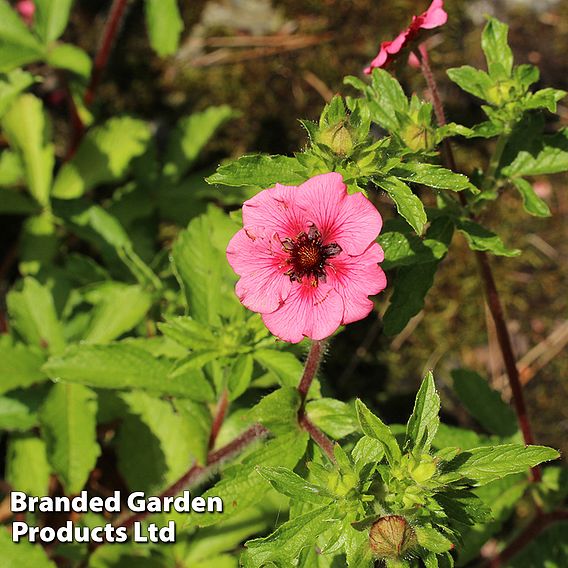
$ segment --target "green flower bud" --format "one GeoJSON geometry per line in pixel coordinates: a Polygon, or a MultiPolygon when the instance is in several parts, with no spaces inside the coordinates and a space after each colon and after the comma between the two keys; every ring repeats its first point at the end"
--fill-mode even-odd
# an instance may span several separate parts
{"type": "Polygon", "coordinates": [[[498,82],[493,86],[488,89],[487,94],[487,101],[496,106],[501,106],[507,102],[511,100],[515,85],[513,81],[509,80],[510,81],[502,81],[498,82]]]}
{"type": "Polygon", "coordinates": [[[411,469],[410,474],[413,480],[418,483],[422,483],[432,478],[436,471],[436,465],[432,457],[426,454],[425,454],[420,457],[420,462],[418,463],[411,469]]]}
{"type": "Polygon", "coordinates": [[[390,515],[379,518],[371,527],[369,537],[369,542],[371,549],[376,556],[380,558],[393,559],[398,559],[403,557],[415,547],[417,542],[415,532],[403,516],[395,515],[390,515]]]}
{"type": "Polygon", "coordinates": [[[433,146],[433,139],[432,132],[427,128],[421,125],[415,123],[411,123],[404,127],[401,132],[401,137],[405,144],[413,151],[430,150],[433,146]]]}
{"type": "Polygon", "coordinates": [[[353,147],[353,138],[349,126],[345,121],[342,121],[321,131],[318,136],[318,141],[332,149],[335,154],[345,156],[349,155],[353,147]]]}

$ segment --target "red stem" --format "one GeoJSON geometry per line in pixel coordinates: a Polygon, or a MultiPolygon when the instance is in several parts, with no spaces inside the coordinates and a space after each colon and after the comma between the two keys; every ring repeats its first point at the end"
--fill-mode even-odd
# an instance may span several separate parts
{"type": "Polygon", "coordinates": [[[326,340],[313,340],[305,364],[303,374],[298,387],[298,391],[301,397],[302,405],[303,406],[307,397],[311,385],[314,379],[320,364],[325,348],[326,340]]]}
{"type": "Polygon", "coordinates": [[[217,407],[217,408],[211,429],[208,447],[210,451],[214,446],[220,430],[225,418],[228,407],[229,402],[228,397],[228,392],[226,388],[222,391],[217,407]]]}
{"type": "MultiPolygon", "coordinates": [[[[499,295],[487,254],[482,251],[474,251],[484,286],[486,300],[495,325],[497,337],[513,397],[513,404],[525,444],[534,444],[534,438],[528,415],[522,386],[509,332],[506,323],[499,295]]],[[[446,124],[443,104],[441,100],[433,74],[426,58],[417,53],[421,64],[421,69],[431,94],[435,113],[439,125],[446,124]]],[[[445,139],[443,149],[443,156],[446,167],[455,171],[456,167],[452,150],[449,142],[445,139]]],[[[542,479],[540,467],[536,466],[531,469],[533,481],[538,482],[542,479]]],[[[459,196],[463,208],[467,207],[467,197],[460,191],[459,196]]],[[[470,218],[475,218],[470,213],[470,218]]]]}
{"type": "Polygon", "coordinates": [[[85,93],[84,102],[88,106],[92,103],[97,89],[105,69],[116,38],[117,33],[125,13],[126,8],[129,0],[113,0],[109,15],[105,23],[100,45],[94,60],[93,69],[88,87],[85,93]]]}
{"type": "Polygon", "coordinates": [[[304,412],[301,412],[298,419],[300,425],[310,436],[313,440],[334,464],[336,462],[334,454],[334,444],[324,433],[315,426],[304,412]]]}
{"type": "Polygon", "coordinates": [[[564,510],[560,510],[537,515],[517,536],[509,545],[494,557],[483,564],[483,568],[500,568],[507,565],[507,563],[546,528],[553,523],[561,521],[568,520],[568,511],[564,510]]]}

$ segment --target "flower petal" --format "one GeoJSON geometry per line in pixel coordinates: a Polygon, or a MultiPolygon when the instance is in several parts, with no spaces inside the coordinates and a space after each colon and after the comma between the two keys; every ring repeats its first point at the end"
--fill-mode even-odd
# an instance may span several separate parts
{"type": "Polygon", "coordinates": [[[362,319],[368,315],[373,308],[373,302],[368,299],[369,295],[379,294],[387,285],[385,273],[378,265],[384,258],[384,254],[379,244],[373,243],[363,254],[354,257],[344,254],[330,260],[330,266],[327,271],[328,283],[334,286],[343,299],[344,305],[344,312],[342,323],[347,324],[362,319]]]}
{"type": "Polygon", "coordinates": [[[348,195],[341,175],[337,173],[329,173],[316,176],[299,186],[297,190],[297,205],[305,210],[308,221],[314,223],[321,233],[324,244],[335,242],[348,254],[353,255],[361,254],[376,238],[382,226],[382,219],[378,211],[368,199],[361,193],[348,195]]]}
{"type": "Polygon", "coordinates": [[[427,11],[422,14],[423,20],[420,27],[424,29],[432,29],[440,26],[446,23],[448,18],[448,15],[443,8],[444,0],[433,0],[430,6],[427,11]]]}
{"type": "Polygon", "coordinates": [[[275,310],[287,299],[292,284],[289,277],[284,274],[288,267],[285,262],[287,256],[282,249],[280,241],[275,233],[269,237],[253,228],[247,228],[239,231],[231,240],[227,249],[227,258],[234,271],[241,276],[236,286],[236,293],[243,305],[249,309],[262,313],[267,313],[275,310]]]}
{"type": "Polygon", "coordinates": [[[246,227],[250,225],[258,227],[264,227],[267,233],[277,233],[281,239],[288,237],[294,238],[306,228],[306,220],[302,211],[295,206],[297,188],[293,186],[286,186],[277,183],[275,187],[261,191],[243,204],[243,225],[246,227]]]}
{"type": "Polygon", "coordinates": [[[320,282],[316,288],[308,284],[302,284],[296,283],[292,288],[288,297],[285,302],[280,308],[273,312],[262,316],[264,323],[274,335],[285,341],[296,343],[302,340],[304,336],[317,340],[329,337],[340,325],[343,314],[343,302],[340,295],[329,285],[320,282]]]}

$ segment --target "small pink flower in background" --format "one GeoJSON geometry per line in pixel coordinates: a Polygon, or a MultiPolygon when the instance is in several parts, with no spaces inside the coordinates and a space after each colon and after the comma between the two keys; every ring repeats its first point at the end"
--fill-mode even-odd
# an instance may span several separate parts
{"type": "Polygon", "coordinates": [[[348,195],[341,174],[328,173],[313,177],[298,187],[277,185],[273,188],[262,191],[243,204],[243,228],[231,240],[227,249],[228,261],[240,278],[236,286],[236,293],[245,307],[262,314],[263,322],[273,334],[283,340],[295,343],[301,341],[304,336],[318,340],[330,336],[340,325],[350,323],[366,317],[374,307],[368,295],[377,294],[386,287],[386,276],[378,264],[384,257],[382,249],[375,241],[382,226],[382,218],[370,201],[360,193],[348,195]]]}
{"type": "Polygon", "coordinates": [[[35,12],[35,5],[33,0],[19,0],[16,4],[16,10],[24,22],[28,25],[32,25],[35,12]]]}
{"type": "Polygon", "coordinates": [[[433,0],[427,11],[418,16],[413,16],[411,23],[408,28],[399,34],[394,40],[381,43],[380,49],[378,54],[368,67],[363,71],[369,75],[373,69],[385,67],[395,59],[398,53],[418,38],[421,34],[421,30],[429,30],[440,26],[446,23],[448,16],[443,7],[443,0],[433,0]]]}

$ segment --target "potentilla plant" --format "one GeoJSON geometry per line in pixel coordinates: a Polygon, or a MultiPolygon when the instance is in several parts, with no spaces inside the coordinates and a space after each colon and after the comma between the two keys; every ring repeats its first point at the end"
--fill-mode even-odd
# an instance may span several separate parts
{"type": "MultiPolygon", "coordinates": [[[[555,89],[530,90],[540,77],[534,65],[514,65],[505,24],[490,18],[481,37],[488,70],[466,66],[448,70],[448,78],[479,100],[487,119],[476,125],[447,124],[427,50],[427,34],[442,33],[447,17],[442,0],[436,0],[392,41],[385,41],[364,75],[345,78],[352,96],[334,96],[316,122],[302,121],[308,140],[305,148],[293,156],[250,154],[222,164],[204,183],[190,169],[207,141],[235,112],[219,106],[183,118],[171,128],[163,153],[157,149],[149,123],[125,116],[91,124],[89,109],[127,2],[115,0],[94,71],[85,53],[58,41],[69,16],[69,3],[36,2],[34,11],[14,11],[0,0],[0,13],[14,25],[9,40],[20,44],[22,58],[2,59],[1,126],[9,147],[0,154],[2,211],[24,214],[18,269],[22,277],[7,294],[7,332],[0,337],[0,358],[7,363],[0,385],[0,425],[7,437],[6,481],[10,488],[33,495],[76,495],[83,489],[101,497],[119,489],[172,498],[188,487],[196,496],[221,498],[224,511],[189,515],[123,511],[109,519],[93,513],[69,520],[85,529],[107,523],[124,532],[142,524],[176,522],[176,543],[13,543],[7,530],[0,531],[1,554],[14,565],[108,568],[119,566],[200,567],[444,567],[476,561],[485,542],[498,537],[502,548],[486,559],[489,565],[541,566],[565,544],[565,470],[547,463],[560,457],[556,450],[535,444],[508,331],[491,266],[491,255],[508,257],[520,254],[480,221],[485,210],[506,191],[517,190],[525,213],[545,218],[551,211],[531,186],[531,177],[568,170],[567,131],[545,132],[544,117],[566,93],[555,89]],[[441,400],[431,371],[423,379],[407,424],[387,424],[363,400],[343,401],[327,396],[318,379],[320,363],[344,327],[380,311],[384,335],[397,335],[422,308],[435,276],[459,232],[475,255],[513,396],[511,407],[478,373],[459,367],[452,371],[454,393],[484,433],[440,423],[441,400]],[[18,66],[44,61],[66,73],[74,134],[63,155],[56,156],[47,112],[41,99],[28,92],[37,78],[18,66]],[[456,162],[452,147],[464,138],[492,147],[493,153],[484,171],[456,162]],[[408,96],[390,69],[409,58],[423,73],[429,97],[408,96]],[[520,536],[510,534],[517,507],[526,515],[520,536]],[[382,223],[388,198],[395,218],[382,223]],[[159,226],[167,235],[158,243],[152,230],[159,226]]],[[[146,16],[152,46],[161,55],[175,52],[181,24],[176,2],[146,2],[146,16]]],[[[58,526],[61,519],[29,513],[25,520],[40,527],[58,526]]]]}

